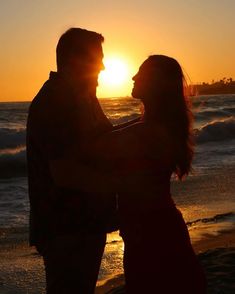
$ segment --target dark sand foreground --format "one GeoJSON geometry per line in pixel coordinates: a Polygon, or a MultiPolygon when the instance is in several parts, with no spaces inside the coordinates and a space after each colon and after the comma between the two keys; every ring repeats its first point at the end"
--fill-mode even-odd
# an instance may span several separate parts
{"type": "MultiPolygon", "coordinates": [[[[0,294],[41,294],[45,293],[45,280],[42,260],[40,256],[36,254],[35,250],[28,247],[27,238],[27,229],[15,230],[6,230],[2,229],[0,232],[0,294]]],[[[221,293],[225,294],[230,293],[235,293],[235,226],[228,229],[220,231],[217,236],[206,234],[199,240],[193,243],[195,250],[198,254],[206,273],[208,282],[208,293],[211,294],[221,293]]],[[[119,275],[108,280],[96,289],[96,294],[111,293],[120,294],[125,293],[123,288],[124,280],[123,275],[119,275]]]]}

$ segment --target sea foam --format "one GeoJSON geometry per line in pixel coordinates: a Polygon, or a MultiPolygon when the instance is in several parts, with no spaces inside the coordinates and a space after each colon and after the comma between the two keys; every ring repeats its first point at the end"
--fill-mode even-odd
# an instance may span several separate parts
{"type": "Polygon", "coordinates": [[[195,134],[197,143],[205,143],[217,141],[221,141],[226,140],[235,139],[235,119],[234,117],[230,117],[225,119],[220,120],[216,120],[208,123],[204,125],[200,128],[195,130],[195,134]]]}

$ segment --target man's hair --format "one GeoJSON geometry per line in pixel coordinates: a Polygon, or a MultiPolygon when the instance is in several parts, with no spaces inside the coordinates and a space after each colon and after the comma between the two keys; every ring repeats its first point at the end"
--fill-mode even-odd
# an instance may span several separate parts
{"type": "Polygon", "coordinates": [[[75,56],[79,56],[82,58],[88,57],[91,49],[96,47],[104,41],[104,37],[100,34],[95,32],[79,28],[71,28],[65,32],[60,38],[57,45],[56,50],[57,68],[59,70],[66,66],[70,57],[75,56]]]}

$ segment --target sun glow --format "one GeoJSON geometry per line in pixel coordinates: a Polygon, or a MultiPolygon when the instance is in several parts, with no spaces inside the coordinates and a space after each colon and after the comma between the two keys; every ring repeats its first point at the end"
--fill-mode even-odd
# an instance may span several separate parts
{"type": "Polygon", "coordinates": [[[126,79],[128,74],[128,69],[126,64],[121,59],[115,58],[112,58],[104,60],[104,64],[105,68],[100,74],[99,79],[100,82],[111,86],[118,86],[122,84],[126,79]]]}
{"type": "Polygon", "coordinates": [[[128,94],[131,80],[131,70],[130,66],[126,60],[120,57],[114,56],[105,58],[103,62],[105,67],[105,69],[100,73],[99,78],[99,87],[98,92],[100,92],[100,97],[110,97],[125,96],[128,94]]]}

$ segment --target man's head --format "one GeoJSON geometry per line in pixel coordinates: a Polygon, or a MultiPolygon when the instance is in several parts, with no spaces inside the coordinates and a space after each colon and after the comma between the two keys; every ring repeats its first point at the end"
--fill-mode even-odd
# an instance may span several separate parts
{"type": "Polygon", "coordinates": [[[103,36],[95,32],[79,28],[71,28],[63,34],[60,38],[56,48],[57,62],[57,66],[58,72],[64,72],[68,73],[78,80],[90,83],[97,83],[98,75],[100,71],[104,68],[102,60],[103,58],[102,44],[104,40],[103,36]]]}

